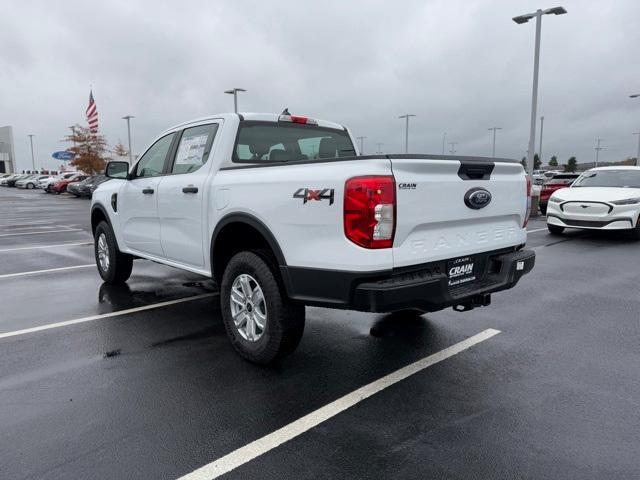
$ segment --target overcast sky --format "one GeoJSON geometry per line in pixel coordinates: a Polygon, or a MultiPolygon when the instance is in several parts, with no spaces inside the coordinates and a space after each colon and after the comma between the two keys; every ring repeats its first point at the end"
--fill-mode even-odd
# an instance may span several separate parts
{"type": "Polygon", "coordinates": [[[499,126],[496,155],[517,158],[525,155],[528,139],[535,23],[516,25],[512,16],[563,4],[569,14],[543,17],[540,82],[539,115],[545,115],[543,158],[556,154],[563,163],[573,154],[581,161],[593,161],[595,137],[602,137],[602,161],[635,156],[637,137],[631,133],[640,129],[640,99],[630,100],[629,94],[640,93],[640,0],[597,1],[573,0],[539,4],[540,0],[378,1],[181,1],[21,1],[3,9],[0,42],[0,126],[13,124],[18,171],[31,166],[27,134],[34,133],[37,165],[58,166],[50,154],[67,146],[60,141],[73,123],[87,124],[84,116],[91,84],[100,116],[100,130],[111,144],[128,141],[123,115],[132,114],[133,153],[140,153],[161,130],[185,120],[233,110],[232,97],[222,91],[235,86],[248,89],[239,99],[240,111],[279,112],[286,106],[292,112],[350,125],[355,135],[365,135],[365,153],[373,153],[381,141],[385,152],[404,151],[404,121],[396,118],[406,112],[416,114],[410,126],[410,152],[441,153],[443,131],[461,155],[491,155],[491,126],[499,126]]]}

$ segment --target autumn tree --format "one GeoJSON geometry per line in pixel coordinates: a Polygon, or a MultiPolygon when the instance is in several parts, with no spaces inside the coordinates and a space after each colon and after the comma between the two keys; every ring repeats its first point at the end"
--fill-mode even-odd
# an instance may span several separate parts
{"type": "Polygon", "coordinates": [[[552,156],[549,162],[549,166],[552,167],[558,167],[558,163],[556,155],[552,156]]]}
{"type": "Polygon", "coordinates": [[[126,160],[129,154],[128,150],[125,147],[119,139],[118,143],[117,143],[114,148],[113,153],[115,156],[126,160]]]}
{"type": "Polygon", "coordinates": [[[541,167],[542,163],[538,154],[534,154],[534,169],[537,170],[541,167]]]}
{"type": "Polygon", "coordinates": [[[107,152],[107,144],[105,136],[91,133],[89,129],[76,124],[73,129],[73,134],[65,137],[64,141],[72,143],[71,147],[67,148],[67,151],[71,152],[75,155],[74,159],[70,161],[70,165],[87,174],[92,175],[103,171],[106,163],[109,159],[107,152]]]}

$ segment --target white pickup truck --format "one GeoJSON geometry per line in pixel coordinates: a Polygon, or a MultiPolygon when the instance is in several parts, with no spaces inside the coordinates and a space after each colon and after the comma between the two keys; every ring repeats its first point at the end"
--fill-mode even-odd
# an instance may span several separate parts
{"type": "Polygon", "coordinates": [[[294,351],[304,330],[305,305],[375,312],[413,311],[428,312],[450,307],[462,311],[490,304],[491,293],[511,288],[534,267],[535,252],[524,249],[531,187],[519,162],[504,159],[432,155],[358,155],[351,133],[343,125],[285,113],[281,114],[222,114],[174,126],[158,136],[132,168],[125,162],[109,162],[105,174],[115,180],[104,183],[93,194],[91,217],[97,267],[105,283],[124,282],[131,276],[133,258],[143,258],[210,277],[219,285],[222,316],[229,338],[240,355],[255,363],[267,363],[294,351]]]}

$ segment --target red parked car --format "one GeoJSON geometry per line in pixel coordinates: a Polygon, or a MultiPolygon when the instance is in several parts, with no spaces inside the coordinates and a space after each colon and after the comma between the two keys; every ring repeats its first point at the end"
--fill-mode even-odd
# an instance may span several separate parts
{"type": "Polygon", "coordinates": [[[568,174],[558,174],[544,184],[541,190],[539,204],[540,211],[542,215],[546,215],[548,200],[555,191],[569,186],[578,178],[580,174],[566,173],[568,174]]]}
{"type": "Polygon", "coordinates": [[[88,175],[77,175],[72,177],[60,180],[54,184],[50,187],[50,192],[60,194],[67,190],[67,184],[74,182],[78,182],[88,178],[88,175]]]}

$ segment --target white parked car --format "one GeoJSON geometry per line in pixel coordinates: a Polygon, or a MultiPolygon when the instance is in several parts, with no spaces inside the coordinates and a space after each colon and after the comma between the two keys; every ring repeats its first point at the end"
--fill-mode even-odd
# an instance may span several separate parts
{"type": "Polygon", "coordinates": [[[44,189],[48,193],[50,188],[56,183],[61,180],[69,179],[79,174],[77,172],[67,172],[59,175],[46,178],[39,181],[38,188],[44,189]]]}
{"type": "Polygon", "coordinates": [[[46,179],[50,177],[49,175],[39,175],[37,174],[18,180],[15,185],[18,188],[22,188],[31,189],[38,188],[39,182],[46,179]]]}
{"type": "Polygon", "coordinates": [[[161,133],[132,168],[125,162],[110,162],[105,173],[114,180],[101,184],[93,194],[91,218],[97,268],[105,283],[125,282],[131,273],[133,258],[140,257],[214,278],[219,286],[222,315],[228,336],[239,354],[253,362],[266,363],[293,352],[301,337],[305,320],[305,304],[373,312],[436,311],[450,306],[460,312],[490,304],[491,294],[511,288],[534,267],[535,252],[524,249],[530,201],[530,185],[520,164],[515,160],[437,155],[358,155],[351,133],[342,124],[285,114],[223,114],[179,125],[161,133]]]}
{"type": "Polygon", "coordinates": [[[633,167],[616,166],[594,168],[583,173],[570,187],[557,190],[550,198],[547,207],[547,221],[549,232],[556,234],[562,233],[565,228],[593,229],[602,230],[629,230],[634,238],[640,239],[640,167],[633,167]]]}

